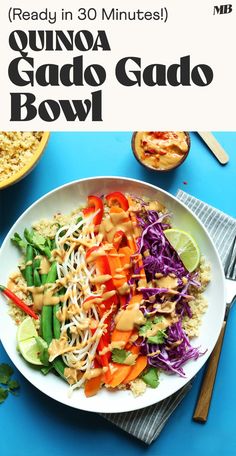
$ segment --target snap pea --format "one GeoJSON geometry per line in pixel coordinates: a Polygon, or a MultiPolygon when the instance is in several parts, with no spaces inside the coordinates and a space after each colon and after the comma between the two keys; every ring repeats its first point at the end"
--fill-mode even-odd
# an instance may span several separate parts
{"type": "MultiPolygon", "coordinates": [[[[57,313],[60,309],[61,308],[60,304],[57,304],[53,306],[53,328],[54,338],[58,339],[60,338],[61,330],[61,326],[60,322],[57,317],[57,313]]],[[[59,295],[63,296],[65,291],[63,287],[59,292],[59,295]]]]}
{"type": "Polygon", "coordinates": [[[66,367],[66,366],[61,357],[56,358],[53,362],[53,366],[57,373],[64,379],[65,379],[64,372],[64,371],[66,367]]]}
{"type": "Polygon", "coordinates": [[[56,281],[57,277],[57,263],[58,262],[54,261],[51,266],[49,271],[47,275],[47,279],[46,283],[54,283],[56,281]]]}
{"type": "Polygon", "coordinates": [[[41,280],[43,286],[46,282],[47,284],[47,274],[41,274],[41,280]]]}
{"type": "Polygon", "coordinates": [[[44,376],[45,375],[46,375],[52,370],[53,366],[51,365],[47,366],[44,366],[40,369],[44,376]]]}
{"type": "MultiPolygon", "coordinates": [[[[43,339],[47,342],[48,346],[53,338],[53,330],[52,323],[53,309],[51,305],[44,305],[42,309],[40,324],[41,322],[41,332],[43,339]]],[[[49,271],[47,275],[46,282],[44,283],[53,283],[56,281],[57,275],[57,266],[56,262],[53,262],[49,271]]]]}
{"type": "Polygon", "coordinates": [[[30,287],[34,285],[33,278],[33,266],[32,264],[34,256],[34,251],[33,247],[29,244],[27,244],[26,253],[26,260],[25,275],[27,286],[30,287]]]}
{"type": "Polygon", "coordinates": [[[56,248],[56,242],[54,238],[52,241],[51,239],[51,250],[57,249],[56,248]]]}
{"type": "Polygon", "coordinates": [[[34,269],[33,275],[34,277],[34,286],[36,287],[40,287],[41,285],[41,281],[39,273],[37,269],[34,269]]]}
{"type": "Polygon", "coordinates": [[[39,269],[40,265],[40,258],[35,258],[33,261],[33,270],[38,269],[39,269]]]}
{"type": "Polygon", "coordinates": [[[60,328],[60,323],[56,315],[60,308],[60,306],[61,305],[57,304],[53,306],[53,328],[54,338],[59,340],[61,331],[60,328]]]}
{"type": "MultiPolygon", "coordinates": [[[[43,338],[49,346],[53,338],[53,336],[56,337],[55,333],[53,333],[54,328],[53,321],[53,306],[46,305],[42,307],[41,320],[41,332],[43,338]]],[[[57,357],[52,363],[53,366],[57,373],[64,379],[64,373],[65,365],[61,357],[57,357]]],[[[46,282],[44,283],[55,283],[57,276],[57,263],[53,262],[49,271],[47,275],[46,282]]]]}

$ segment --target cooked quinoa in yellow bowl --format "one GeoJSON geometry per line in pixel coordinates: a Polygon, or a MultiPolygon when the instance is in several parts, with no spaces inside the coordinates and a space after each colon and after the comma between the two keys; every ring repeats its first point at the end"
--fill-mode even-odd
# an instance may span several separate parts
{"type": "Polygon", "coordinates": [[[5,188],[17,182],[29,173],[34,168],[44,151],[48,141],[50,133],[48,132],[6,132],[0,131],[0,189],[5,188]]]}

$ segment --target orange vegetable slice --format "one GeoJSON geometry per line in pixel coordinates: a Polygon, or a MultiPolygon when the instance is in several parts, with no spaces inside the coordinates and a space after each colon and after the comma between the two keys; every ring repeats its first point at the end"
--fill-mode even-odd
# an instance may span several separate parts
{"type": "Polygon", "coordinates": [[[101,388],[103,381],[103,374],[100,374],[99,376],[92,378],[86,381],[85,384],[84,390],[86,397],[90,397],[96,395],[100,388],[101,388]]]}
{"type": "Polygon", "coordinates": [[[136,361],[135,365],[133,365],[129,373],[125,379],[123,381],[124,384],[126,384],[136,379],[146,367],[147,365],[147,356],[141,355],[136,360],[136,361]]]}

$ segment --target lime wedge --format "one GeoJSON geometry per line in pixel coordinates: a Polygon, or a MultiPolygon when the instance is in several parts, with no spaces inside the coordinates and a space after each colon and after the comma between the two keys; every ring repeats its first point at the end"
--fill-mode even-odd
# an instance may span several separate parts
{"type": "Polygon", "coordinates": [[[43,365],[43,364],[40,360],[40,352],[38,344],[34,336],[30,338],[22,341],[18,343],[18,347],[21,354],[25,360],[32,364],[37,365],[43,365]]]}
{"type": "Polygon", "coordinates": [[[168,229],[164,231],[165,235],[174,249],[175,249],[182,261],[187,270],[190,272],[194,271],[197,267],[199,263],[200,259],[200,251],[198,246],[196,242],[190,234],[184,231],[177,229],[168,229]]]}
{"type": "Polygon", "coordinates": [[[36,365],[42,365],[40,358],[41,348],[38,343],[37,339],[39,339],[37,331],[31,317],[26,317],[19,326],[17,332],[17,345],[20,352],[24,359],[30,363],[36,365]]]}
{"type": "Polygon", "coordinates": [[[34,324],[31,317],[26,317],[19,326],[17,332],[17,342],[18,344],[23,341],[29,339],[38,335],[34,324]]]}

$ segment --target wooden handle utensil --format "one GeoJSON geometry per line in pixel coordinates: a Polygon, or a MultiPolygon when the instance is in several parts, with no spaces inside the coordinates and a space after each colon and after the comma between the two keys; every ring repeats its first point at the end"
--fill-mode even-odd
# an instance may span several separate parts
{"type": "Polygon", "coordinates": [[[211,132],[198,132],[198,133],[206,144],[216,157],[221,164],[225,164],[229,161],[229,157],[228,156],[223,148],[216,139],[211,132]]]}
{"type": "Polygon", "coordinates": [[[222,327],[219,337],[212,353],[209,359],[204,376],[196,407],[194,412],[193,419],[198,422],[205,423],[207,420],[212,394],[216,376],[218,364],[221,352],[225,331],[226,325],[226,321],[224,321],[222,327]]]}

